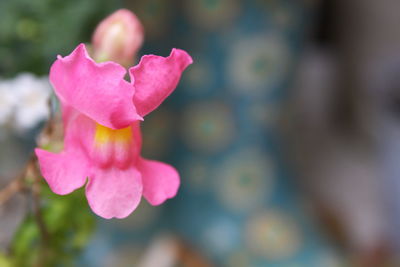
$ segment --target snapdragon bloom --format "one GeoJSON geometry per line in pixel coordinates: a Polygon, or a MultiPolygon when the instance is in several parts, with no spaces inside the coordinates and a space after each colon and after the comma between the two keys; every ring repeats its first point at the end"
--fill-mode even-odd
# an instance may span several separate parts
{"type": "Polygon", "coordinates": [[[142,25],[136,15],[129,10],[125,9],[120,9],[109,16],[105,19],[97,26],[92,38],[93,50],[93,56],[97,62],[102,61],[111,60],[123,65],[124,66],[128,66],[131,64],[142,44],[144,39],[144,30],[142,25]]]}
{"type": "Polygon", "coordinates": [[[142,142],[140,123],[143,117],[158,107],[161,103],[176,87],[185,68],[193,62],[191,58],[184,50],[174,49],[168,57],[149,55],[143,56],[139,64],[129,69],[131,83],[124,79],[126,72],[125,68],[113,62],[96,63],[88,54],[84,44],[80,44],[69,56],[64,57],[58,56],[50,71],[50,80],[61,103],[64,126],[64,150],[58,154],[39,149],[35,150],[42,174],[54,193],[62,195],[67,194],[86,184],[86,196],[91,209],[100,216],[106,218],[123,218],[129,215],[138,205],[143,195],[151,205],[158,205],[176,195],[180,182],[178,172],[171,166],[161,162],[145,159],[140,156],[142,142]]]}

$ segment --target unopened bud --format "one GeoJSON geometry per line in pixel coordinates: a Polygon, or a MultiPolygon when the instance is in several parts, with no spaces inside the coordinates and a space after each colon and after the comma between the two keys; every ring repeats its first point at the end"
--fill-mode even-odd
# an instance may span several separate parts
{"type": "Polygon", "coordinates": [[[120,9],[103,20],[97,27],[93,35],[92,39],[94,58],[97,62],[108,61],[113,61],[123,65],[126,67],[133,65],[136,55],[142,44],[144,38],[144,34],[142,25],[136,16],[130,11],[126,9],[120,9]]]}

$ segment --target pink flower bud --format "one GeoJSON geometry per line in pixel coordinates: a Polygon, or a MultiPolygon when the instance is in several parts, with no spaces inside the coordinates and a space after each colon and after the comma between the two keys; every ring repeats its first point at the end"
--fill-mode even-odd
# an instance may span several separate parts
{"type": "Polygon", "coordinates": [[[121,64],[127,67],[133,64],[137,53],[141,46],[144,38],[144,33],[142,25],[136,16],[130,11],[126,9],[120,9],[103,20],[97,27],[93,35],[92,39],[94,58],[97,62],[108,61],[113,61],[121,64]]]}

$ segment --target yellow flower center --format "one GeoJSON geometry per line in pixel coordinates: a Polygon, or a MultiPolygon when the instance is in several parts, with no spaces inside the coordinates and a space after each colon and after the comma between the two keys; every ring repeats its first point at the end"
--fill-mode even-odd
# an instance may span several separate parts
{"type": "Polygon", "coordinates": [[[112,129],[96,123],[95,140],[95,144],[99,146],[112,142],[113,143],[130,143],[132,139],[132,131],[130,126],[120,129],[112,129]]]}

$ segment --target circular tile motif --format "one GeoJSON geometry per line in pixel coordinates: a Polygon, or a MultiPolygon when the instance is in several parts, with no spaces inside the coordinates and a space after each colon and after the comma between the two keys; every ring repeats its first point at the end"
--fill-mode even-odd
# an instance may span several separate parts
{"type": "Polygon", "coordinates": [[[232,90],[242,94],[253,95],[258,95],[272,90],[279,86],[287,76],[289,69],[290,52],[285,42],[281,36],[277,34],[270,34],[268,35],[258,35],[242,38],[235,42],[231,48],[229,59],[226,67],[232,90]]]}
{"type": "Polygon", "coordinates": [[[249,249],[255,254],[259,256],[264,257],[269,260],[279,260],[288,259],[297,253],[300,247],[302,238],[300,230],[289,215],[276,210],[271,210],[257,213],[248,221],[246,229],[246,239],[249,249]]]}
{"type": "Polygon", "coordinates": [[[227,147],[231,143],[234,138],[235,132],[235,127],[231,112],[227,105],[216,101],[214,102],[202,102],[193,104],[183,111],[183,124],[182,134],[187,146],[199,152],[203,152],[212,154],[220,151],[227,147]]]}
{"type": "Polygon", "coordinates": [[[255,149],[250,149],[241,151],[225,161],[225,162],[217,167],[216,174],[216,194],[223,205],[230,210],[236,212],[249,212],[254,209],[263,205],[271,193],[273,188],[274,170],[273,164],[267,155],[258,151],[255,149]]]}

